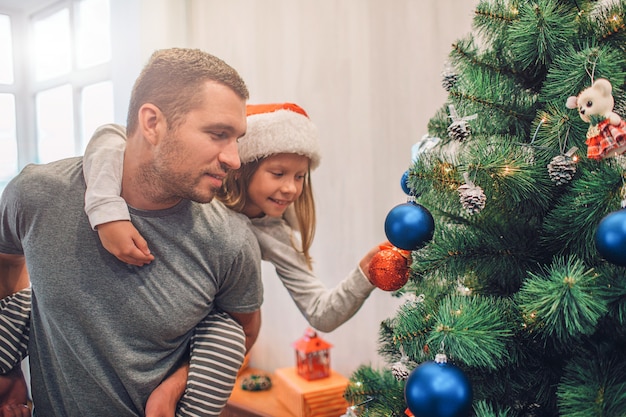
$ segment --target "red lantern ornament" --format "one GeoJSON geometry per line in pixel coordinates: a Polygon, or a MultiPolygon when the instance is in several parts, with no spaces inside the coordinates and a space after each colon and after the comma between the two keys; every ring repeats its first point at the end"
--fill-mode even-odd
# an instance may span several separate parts
{"type": "Polygon", "coordinates": [[[385,291],[395,291],[401,288],[407,283],[409,276],[409,262],[410,252],[406,250],[402,250],[390,245],[381,245],[380,250],[372,259],[369,266],[369,279],[372,284],[385,291]]]}
{"type": "Polygon", "coordinates": [[[314,329],[308,328],[302,338],[293,343],[295,349],[297,370],[298,375],[307,380],[314,380],[329,377],[331,369],[330,366],[330,348],[333,346],[319,337],[314,329]]]}

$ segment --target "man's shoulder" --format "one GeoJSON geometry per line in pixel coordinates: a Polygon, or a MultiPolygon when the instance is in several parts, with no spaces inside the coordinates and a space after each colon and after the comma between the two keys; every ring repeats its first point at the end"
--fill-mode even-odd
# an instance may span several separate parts
{"type": "Polygon", "coordinates": [[[82,157],[72,157],[44,164],[27,164],[18,175],[12,180],[13,186],[21,189],[38,190],[45,193],[50,192],[59,193],[61,188],[73,189],[76,185],[76,181],[82,181],[82,157]]]}
{"type": "Polygon", "coordinates": [[[82,157],[72,157],[43,164],[37,164],[33,163],[26,165],[18,175],[18,178],[24,178],[29,180],[33,178],[49,178],[54,181],[58,178],[65,178],[70,179],[72,174],[78,170],[82,169],[82,157]]]}

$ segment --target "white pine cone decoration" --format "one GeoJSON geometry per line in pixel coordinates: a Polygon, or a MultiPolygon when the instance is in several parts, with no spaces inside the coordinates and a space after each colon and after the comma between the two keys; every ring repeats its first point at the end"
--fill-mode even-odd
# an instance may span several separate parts
{"type": "Polygon", "coordinates": [[[461,203],[464,209],[469,212],[470,215],[477,214],[484,209],[486,202],[486,196],[481,187],[473,184],[473,182],[468,179],[468,175],[466,172],[464,175],[466,183],[460,186],[457,190],[459,193],[461,203]]]}
{"type": "Polygon", "coordinates": [[[457,82],[459,77],[458,74],[448,70],[445,70],[442,74],[442,85],[444,89],[448,92],[449,92],[453,89],[457,82]]]}
{"type": "Polygon", "coordinates": [[[572,156],[578,148],[573,148],[565,154],[556,155],[547,166],[548,172],[551,180],[557,184],[555,185],[561,185],[569,183],[573,178],[576,172],[576,159],[572,156]]]}
{"type": "Polygon", "coordinates": [[[404,362],[400,361],[398,361],[392,365],[392,373],[397,380],[400,381],[407,380],[410,373],[409,369],[408,368],[404,362]]]}
{"type": "Polygon", "coordinates": [[[469,124],[464,120],[458,120],[460,121],[453,122],[447,129],[448,134],[451,138],[456,140],[460,142],[464,141],[471,135],[471,130],[469,124]]]}

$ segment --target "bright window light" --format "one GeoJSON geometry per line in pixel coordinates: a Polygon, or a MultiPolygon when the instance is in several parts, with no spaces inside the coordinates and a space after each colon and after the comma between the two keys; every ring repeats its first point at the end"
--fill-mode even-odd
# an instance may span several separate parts
{"type": "Polygon", "coordinates": [[[13,94],[0,94],[0,121],[0,184],[5,183],[12,177],[17,174],[18,167],[17,160],[16,120],[15,109],[15,99],[13,94]]]}
{"type": "Polygon", "coordinates": [[[43,91],[36,95],[36,114],[38,157],[38,162],[43,163],[47,163],[52,161],[69,157],[76,155],[74,135],[72,88],[68,83],[59,87],[43,91]]]}
{"type": "Polygon", "coordinates": [[[77,29],[76,33],[77,47],[77,60],[78,68],[86,68],[110,61],[111,57],[110,11],[109,0],[84,0],[77,3],[76,14],[77,29]]]}
{"type": "Polygon", "coordinates": [[[111,81],[106,81],[89,86],[84,88],[82,92],[82,112],[83,117],[82,130],[82,150],[83,152],[91,136],[96,128],[106,123],[110,123],[114,118],[113,85],[111,81]]]}
{"type": "Polygon", "coordinates": [[[13,67],[13,52],[12,43],[11,24],[9,16],[0,14],[0,84],[11,84],[14,82],[13,67]]]}
{"type": "Polygon", "coordinates": [[[71,39],[69,9],[65,8],[47,17],[34,22],[33,29],[35,76],[38,81],[51,79],[61,75],[66,74],[71,70],[71,39]]]}

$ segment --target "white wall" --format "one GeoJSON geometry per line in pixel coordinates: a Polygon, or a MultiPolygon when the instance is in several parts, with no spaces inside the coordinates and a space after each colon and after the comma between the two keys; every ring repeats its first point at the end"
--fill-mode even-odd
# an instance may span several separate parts
{"type": "MultiPolygon", "coordinates": [[[[389,209],[407,200],[400,186],[400,177],[410,164],[410,147],[425,134],[428,120],[445,101],[440,75],[453,42],[469,32],[475,1],[443,0],[169,0],[148,1],[142,0],[141,34],[144,62],[153,49],[174,46],[198,47],[218,56],[236,68],[248,83],[252,103],[292,101],[304,107],[321,132],[322,164],[312,175],[318,210],[318,228],[313,250],[316,272],[328,287],[335,286],[370,248],[385,239],[383,223],[389,209]]],[[[307,325],[270,266],[264,265],[265,294],[262,333],[252,353],[251,365],[270,371],[278,367],[292,366],[294,361],[291,343],[301,336],[307,325]]],[[[376,352],[379,323],[394,313],[400,301],[377,289],[353,319],[333,332],[321,335],[334,345],[331,354],[332,367],[348,377],[360,364],[384,365],[376,352]]]]}

